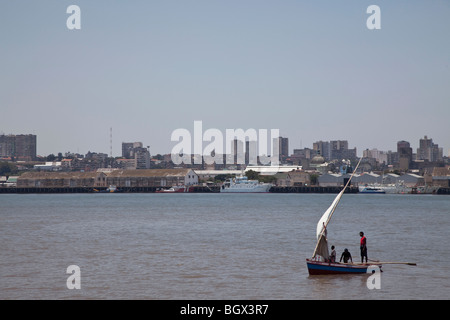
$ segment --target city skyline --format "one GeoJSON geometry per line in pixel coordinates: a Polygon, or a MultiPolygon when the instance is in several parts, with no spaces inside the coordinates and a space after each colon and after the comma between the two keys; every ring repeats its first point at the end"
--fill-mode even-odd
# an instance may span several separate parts
{"type": "Polygon", "coordinates": [[[121,142],[140,141],[149,146],[152,155],[169,153],[175,143],[170,141],[171,133],[178,128],[193,130],[194,120],[202,120],[205,128],[230,129],[280,129],[280,136],[289,138],[289,150],[311,147],[315,141],[348,140],[350,148],[356,148],[359,157],[365,149],[396,150],[397,141],[407,140],[415,153],[425,134],[441,147],[445,157],[450,153],[450,134],[448,122],[450,118],[450,45],[440,34],[450,28],[450,3],[442,1],[428,2],[356,1],[341,2],[287,1],[278,4],[272,1],[181,1],[136,3],[99,1],[55,2],[44,0],[3,3],[0,12],[0,36],[2,43],[0,89],[0,134],[37,134],[37,155],[61,152],[85,153],[92,151],[110,154],[110,131],[112,127],[113,156],[121,155],[121,142]],[[381,30],[369,30],[365,24],[369,16],[365,10],[374,3],[381,8],[381,30]],[[72,4],[81,7],[81,30],[68,30],[66,8],[72,4]]]}
{"type": "MultiPolygon", "coordinates": [[[[396,149],[392,150],[381,150],[377,148],[364,148],[359,155],[356,147],[351,146],[347,140],[317,140],[312,145],[301,148],[289,147],[289,137],[280,137],[271,140],[279,140],[278,145],[278,155],[283,161],[290,157],[301,157],[312,158],[314,154],[322,155],[326,158],[336,159],[331,154],[339,154],[338,158],[347,159],[354,159],[354,157],[385,158],[389,152],[400,152],[403,156],[413,160],[419,160],[440,161],[444,157],[450,157],[443,153],[443,148],[431,137],[425,136],[419,139],[419,143],[417,148],[407,140],[401,140],[396,142],[396,149]]],[[[26,158],[32,161],[35,157],[40,158],[52,155],[61,154],[63,157],[68,154],[85,154],[76,152],[53,152],[46,155],[41,155],[36,152],[37,148],[37,136],[29,134],[9,135],[4,135],[0,134],[0,159],[10,157],[14,157],[22,161],[26,158]]],[[[95,150],[89,150],[87,154],[102,154],[106,157],[111,156],[115,158],[132,159],[137,153],[139,158],[144,157],[141,161],[147,163],[143,166],[149,168],[149,162],[151,157],[158,155],[170,155],[170,153],[158,154],[160,153],[151,153],[150,146],[144,146],[140,140],[133,142],[121,142],[121,155],[109,154],[95,150]]],[[[231,142],[231,154],[234,154],[235,163],[238,155],[247,162],[251,158],[255,161],[255,156],[266,155],[260,153],[258,141],[249,141],[247,136],[243,136],[239,137],[235,136],[231,142]],[[237,146],[239,140],[242,145],[237,146]],[[246,140],[245,146],[242,139],[246,140]],[[253,156],[249,153],[256,152],[253,156]]],[[[200,156],[210,156],[210,154],[205,154],[206,146],[210,149],[210,142],[203,141],[200,156]]],[[[225,146],[223,152],[218,154],[226,155],[225,146]]],[[[199,154],[191,152],[191,156],[199,154]]]]}

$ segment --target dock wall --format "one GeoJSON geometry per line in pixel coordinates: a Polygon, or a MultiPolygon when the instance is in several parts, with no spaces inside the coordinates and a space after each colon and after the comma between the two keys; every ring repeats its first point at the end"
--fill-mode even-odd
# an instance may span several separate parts
{"type": "MultiPolygon", "coordinates": [[[[3,188],[0,188],[0,194],[11,193],[25,194],[30,193],[35,193],[39,194],[48,193],[94,193],[98,191],[105,191],[107,187],[28,187],[7,187],[3,188]]],[[[275,186],[270,189],[271,194],[272,193],[339,193],[342,189],[342,187],[330,187],[308,186],[279,187],[275,186]]],[[[153,193],[162,188],[160,187],[119,187],[120,191],[123,193],[153,193]]],[[[193,193],[216,193],[220,192],[220,186],[193,186],[191,188],[193,193]]],[[[345,193],[357,193],[359,188],[352,187],[348,187],[345,193]]]]}

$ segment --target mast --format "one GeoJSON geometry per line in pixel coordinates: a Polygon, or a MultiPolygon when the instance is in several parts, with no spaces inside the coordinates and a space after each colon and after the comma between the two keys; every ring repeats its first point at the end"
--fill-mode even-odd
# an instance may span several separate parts
{"type": "MultiPolygon", "coordinates": [[[[319,235],[317,237],[317,241],[312,257],[313,258],[315,257],[320,243],[322,239],[325,235],[326,228],[329,223],[334,212],[339,203],[340,200],[356,171],[357,170],[362,159],[361,157],[360,159],[354,170],[352,174],[347,182],[344,187],[337,196],[330,207],[327,210],[319,221],[319,224],[326,217],[326,221],[322,222],[323,224],[322,228],[319,235]]],[[[318,226],[319,229],[319,225],[318,226]]]]}
{"type": "Polygon", "coordinates": [[[336,208],[339,203],[341,197],[348,185],[350,184],[351,180],[356,172],[362,159],[361,157],[357,164],[352,174],[341,192],[342,193],[340,197],[339,197],[337,202],[329,216],[325,224],[325,228],[326,228],[331,219],[332,216],[336,208]]]}

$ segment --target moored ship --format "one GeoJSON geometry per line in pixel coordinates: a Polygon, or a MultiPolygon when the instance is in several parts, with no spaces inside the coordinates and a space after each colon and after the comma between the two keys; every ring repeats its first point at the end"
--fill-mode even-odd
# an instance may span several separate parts
{"type": "Polygon", "coordinates": [[[422,186],[408,186],[401,183],[395,184],[374,184],[362,186],[359,187],[359,193],[374,193],[397,194],[437,194],[440,187],[438,186],[428,186],[430,185],[422,186]]]}
{"type": "Polygon", "coordinates": [[[225,193],[268,193],[273,184],[265,183],[261,183],[257,180],[250,180],[245,176],[241,176],[233,179],[229,179],[220,187],[220,192],[225,193]]]}
{"type": "Polygon", "coordinates": [[[376,187],[365,186],[363,187],[359,187],[359,193],[379,194],[385,194],[386,192],[382,188],[376,187]]]}
{"type": "Polygon", "coordinates": [[[184,193],[193,192],[193,188],[190,186],[172,186],[171,188],[167,189],[161,189],[156,191],[156,193],[184,193]]]}

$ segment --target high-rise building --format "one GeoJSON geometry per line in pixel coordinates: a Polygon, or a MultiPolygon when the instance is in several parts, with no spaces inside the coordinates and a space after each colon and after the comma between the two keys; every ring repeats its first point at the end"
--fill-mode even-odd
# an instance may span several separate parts
{"type": "Polygon", "coordinates": [[[150,153],[148,149],[143,147],[138,147],[133,150],[136,163],[136,169],[150,169],[150,153]]]}
{"type": "Polygon", "coordinates": [[[375,148],[370,150],[368,149],[364,150],[363,153],[363,157],[366,158],[372,158],[376,160],[379,164],[388,164],[388,155],[386,152],[378,150],[378,149],[375,148]]]}
{"type": "Polygon", "coordinates": [[[334,140],[328,142],[320,141],[313,143],[313,149],[319,154],[327,160],[341,160],[345,159],[348,160],[356,160],[356,148],[350,149],[348,147],[348,140],[334,140]]]}
{"type": "Polygon", "coordinates": [[[26,161],[31,161],[36,159],[37,141],[37,136],[30,134],[22,135],[0,135],[0,157],[9,157],[15,160],[26,161]]]}
{"type": "Polygon", "coordinates": [[[280,158],[282,161],[289,157],[289,142],[288,138],[279,137],[279,152],[280,158]]]}
{"type": "Polygon", "coordinates": [[[397,147],[398,161],[400,169],[404,170],[408,170],[412,161],[412,149],[409,142],[401,140],[403,141],[397,141],[397,147]]]}
{"type": "Polygon", "coordinates": [[[150,169],[150,156],[149,147],[145,148],[141,142],[122,142],[122,157],[126,159],[135,159],[135,169],[150,169]]]}
{"type": "Polygon", "coordinates": [[[253,165],[257,165],[258,163],[258,159],[257,150],[258,146],[257,141],[246,141],[245,156],[245,163],[246,165],[250,164],[253,165]]]}
{"type": "Polygon", "coordinates": [[[254,165],[258,164],[258,160],[257,151],[258,145],[256,141],[245,141],[245,143],[239,139],[234,139],[231,143],[231,154],[227,156],[227,163],[229,164],[240,165],[244,164],[246,165],[250,164],[254,165]]]}
{"type": "Polygon", "coordinates": [[[431,162],[438,161],[442,160],[443,156],[443,149],[439,148],[438,144],[434,144],[431,138],[429,140],[426,135],[424,138],[419,140],[419,147],[417,150],[417,160],[427,160],[431,162]]]}
{"type": "Polygon", "coordinates": [[[330,160],[330,143],[327,141],[319,141],[314,143],[313,144],[313,150],[318,154],[325,158],[325,159],[330,160]]]}
{"type": "Polygon", "coordinates": [[[142,148],[143,146],[142,142],[123,142],[122,145],[122,157],[127,159],[131,159],[134,158],[134,149],[137,148],[142,148]]]}

